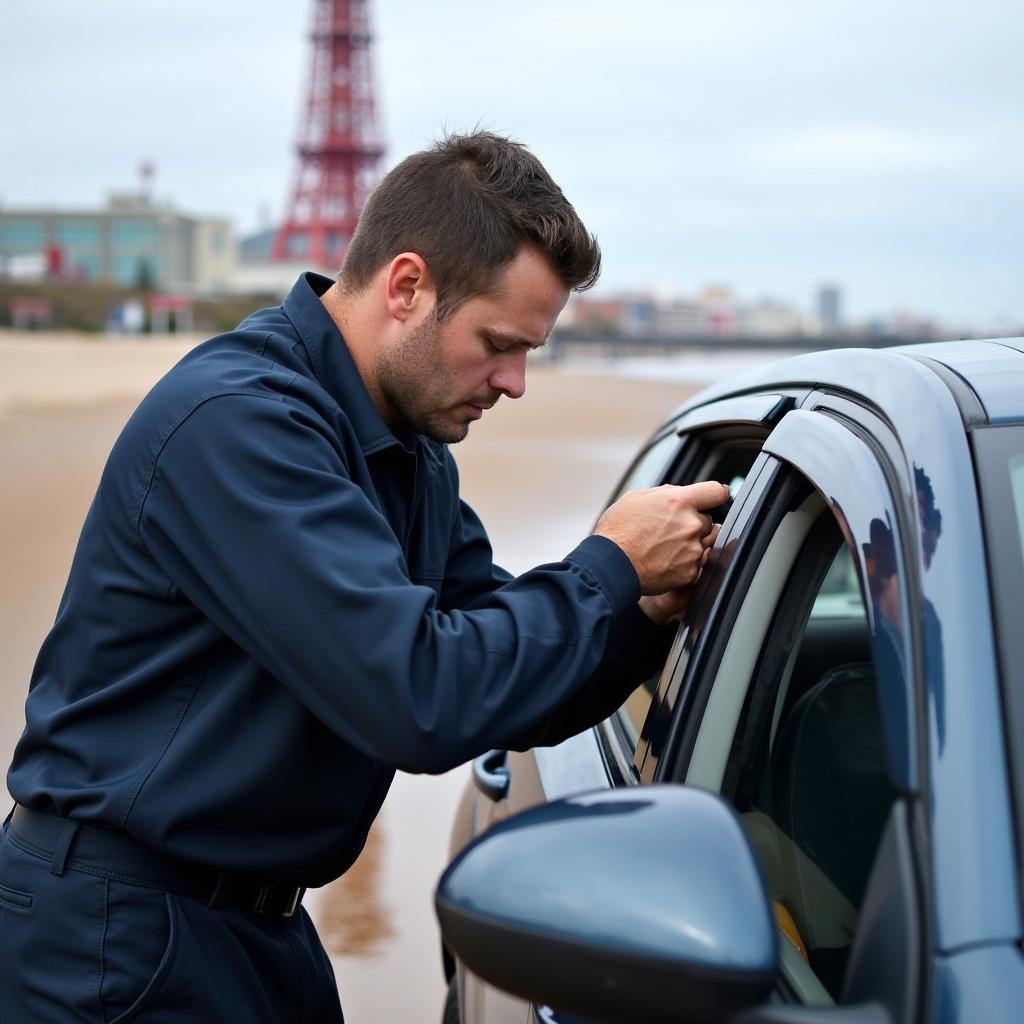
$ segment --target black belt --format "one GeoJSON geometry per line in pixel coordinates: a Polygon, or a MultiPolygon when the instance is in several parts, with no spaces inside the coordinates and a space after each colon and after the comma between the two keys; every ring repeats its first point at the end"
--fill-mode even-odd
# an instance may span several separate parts
{"type": "Polygon", "coordinates": [[[27,808],[18,804],[10,819],[10,826],[20,842],[51,861],[51,872],[62,875],[66,867],[129,883],[173,892],[202,900],[210,906],[228,906],[267,918],[289,918],[295,914],[305,891],[302,887],[260,880],[249,875],[192,863],[160,853],[121,831],[27,808]]]}

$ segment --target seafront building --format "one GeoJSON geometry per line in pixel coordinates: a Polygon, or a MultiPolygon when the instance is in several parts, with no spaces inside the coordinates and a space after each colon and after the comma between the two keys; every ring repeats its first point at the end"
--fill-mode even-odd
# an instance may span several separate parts
{"type": "Polygon", "coordinates": [[[96,209],[0,208],[0,277],[27,280],[44,278],[145,288],[192,296],[220,295],[230,291],[237,263],[236,246],[230,222],[221,218],[204,218],[185,214],[169,204],[153,202],[145,192],[111,193],[105,207],[96,209]]]}
{"type": "Polygon", "coordinates": [[[613,335],[651,340],[698,339],[727,341],[742,337],[797,337],[814,332],[813,325],[798,311],[787,304],[766,298],[743,302],[725,285],[706,286],[696,297],[688,298],[673,294],[630,294],[614,297],[573,296],[558,322],[561,329],[586,333],[592,336],[613,335]]]}

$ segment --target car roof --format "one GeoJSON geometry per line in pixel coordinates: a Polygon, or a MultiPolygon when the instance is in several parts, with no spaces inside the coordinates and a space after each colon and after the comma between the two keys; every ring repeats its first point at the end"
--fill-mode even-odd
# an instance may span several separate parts
{"type": "Polygon", "coordinates": [[[940,342],[881,349],[850,348],[813,352],[784,359],[709,388],[685,403],[676,413],[726,397],[774,387],[822,387],[850,393],[866,395],[885,410],[886,405],[916,391],[915,382],[919,383],[922,367],[928,367],[951,390],[965,419],[994,424],[1024,421],[1024,338],[940,342]]]}
{"type": "Polygon", "coordinates": [[[917,356],[932,358],[952,370],[969,385],[981,402],[990,423],[1005,422],[1024,419],[1024,338],[1011,339],[967,340],[904,347],[898,350],[912,357],[917,356]]]}

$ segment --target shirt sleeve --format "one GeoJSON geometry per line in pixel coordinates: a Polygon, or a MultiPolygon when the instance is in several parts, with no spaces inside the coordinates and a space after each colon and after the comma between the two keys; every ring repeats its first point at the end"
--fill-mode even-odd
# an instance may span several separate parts
{"type": "Polygon", "coordinates": [[[330,729],[371,758],[406,771],[441,772],[527,732],[567,702],[600,665],[618,617],[634,609],[641,590],[635,572],[622,550],[603,537],[590,537],[558,563],[538,567],[484,595],[471,610],[434,608],[434,590],[411,583],[399,544],[386,520],[349,476],[344,452],[329,426],[305,405],[276,397],[237,394],[212,397],[193,411],[164,442],[137,521],[139,536],[163,571],[212,623],[299,698],[330,729]]]}
{"type": "Polygon", "coordinates": [[[520,751],[539,746],[551,746],[598,724],[614,713],[637,686],[661,668],[665,661],[678,628],[677,624],[656,625],[636,605],[614,621],[601,663],[585,684],[549,715],[530,729],[512,739],[506,748],[520,751]]]}
{"type": "MultiPolygon", "coordinates": [[[[676,625],[657,626],[635,605],[615,618],[599,665],[583,685],[564,703],[530,729],[508,742],[508,749],[523,750],[536,746],[553,745],[599,723],[617,710],[633,690],[663,664],[676,632],[676,625]]],[[[466,502],[460,502],[451,535],[450,554],[441,597],[442,607],[471,609],[513,578],[494,563],[491,545],[485,529],[472,508],[466,502]]]]}
{"type": "MultiPolygon", "coordinates": [[[[509,573],[494,563],[490,541],[480,519],[467,503],[459,500],[453,522],[449,544],[449,552],[440,599],[440,607],[446,610],[455,609],[470,610],[483,604],[493,592],[513,579],[509,573]]],[[[457,482],[457,470],[453,458],[448,454],[449,467],[457,482]]]]}

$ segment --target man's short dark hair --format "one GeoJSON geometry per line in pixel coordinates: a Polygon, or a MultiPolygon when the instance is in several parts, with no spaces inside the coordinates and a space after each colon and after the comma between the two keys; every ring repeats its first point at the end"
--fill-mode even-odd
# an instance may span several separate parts
{"type": "Polygon", "coordinates": [[[489,292],[496,276],[525,243],[541,251],[567,290],[583,291],[594,284],[600,273],[599,245],[538,159],[522,144],[483,130],[467,135],[445,135],[431,149],[409,156],[389,172],[368,198],[338,277],[343,287],[357,292],[367,286],[374,275],[401,252],[416,252],[427,262],[436,290],[438,318],[445,319],[469,298],[489,292]]]}

